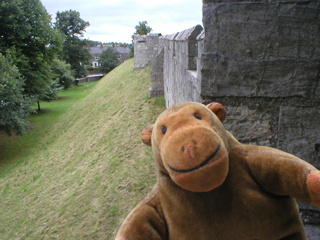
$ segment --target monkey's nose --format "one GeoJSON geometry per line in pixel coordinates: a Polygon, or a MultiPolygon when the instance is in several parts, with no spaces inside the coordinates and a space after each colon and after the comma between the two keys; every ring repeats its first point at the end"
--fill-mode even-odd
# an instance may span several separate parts
{"type": "Polygon", "coordinates": [[[196,141],[193,140],[192,143],[189,144],[185,146],[181,146],[183,147],[181,148],[182,152],[185,152],[186,150],[187,149],[194,146],[195,145],[197,145],[196,141]]]}
{"type": "Polygon", "coordinates": [[[195,154],[195,146],[198,144],[194,141],[192,141],[192,142],[187,145],[186,145],[181,148],[183,153],[186,154],[191,163],[194,164],[196,163],[195,154]]]}

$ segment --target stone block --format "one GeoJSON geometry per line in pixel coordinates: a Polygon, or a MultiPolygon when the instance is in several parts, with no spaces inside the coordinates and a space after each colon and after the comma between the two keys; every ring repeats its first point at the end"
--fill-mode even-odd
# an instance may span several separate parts
{"type": "Polygon", "coordinates": [[[272,132],[270,130],[270,124],[272,117],[268,112],[260,112],[257,108],[251,109],[245,105],[238,106],[225,106],[227,111],[227,117],[224,123],[226,129],[233,133],[236,138],[241,142],[245,144],[249,144],[266,146],[270,146],[270,140],[272,136],[272,132]]]}
{"type": "Polygon", "coordinates": [[[299,97],[320,99],[319,84],[319,77],[318,72],[320,68],[320,61],[296,59],[275,59],[268,61],[264,60],[258,61],[239,61],[235,59],[232,60],[223,56],[216,54],[203,54],[201,59],[202,67],[203,81],[207,83],[203,90],[203,94],[208,94],[207,92],[216,96],[248,96],[271,97],[299,97]]]}
{"type": "Polygon", "coordinates": [[[203,20],[206,33],[206,40],[201,60],[201,74],[205,83],[201,95],[232,96],[284,97],[297,96],[320,99],[319,86],[320,50],[320,28],[320,19],[318,15],[320,8],[319,2],[315,1],[212,1],[207,0],[203,8],[203,20]]]}
{"type": "Polygon", "coordinates": [[[147,34],[149,35],[144,35],[142,36],[136,35],[134,40],[135,56],[135,70],[138,70],[146,67],[152,65],[156,55],[158,54],[159,36],[160,38],[161,34],[147,34]]]}
{"type": "Polygon", "coordinates": [[[320,132],[319,128],[320,124],[320,108],[315,106],[316,107],[306,107],[284,106],[280,108],[279,122],[278,139],[277,147],[283,150],[293,154],[309,162],[315,166],[320,170],[320,132]]]}

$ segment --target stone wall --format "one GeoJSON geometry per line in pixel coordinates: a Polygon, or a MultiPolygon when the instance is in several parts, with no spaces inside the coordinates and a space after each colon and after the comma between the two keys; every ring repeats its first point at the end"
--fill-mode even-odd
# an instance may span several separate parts
{"type": "Polygon", "coordinates": [[[225,1],[205,0],[203,8],[203,19],[206,40],[201,58],[201,96],[203,102],[219,101],[227,107],[231,119],[227,123],[232,131],[242,142],[268,145],[290,152],[319,166],[319,151],[320,137],[319,133],[320,119],[320,34],[319,1],[256,1],[252,2],[236,1],[225,1]],[[242,125],[246,121],[250,129],[242,125]],[[237,116],[235,120],[233,116],[237,116]]]}
{"type": "Polygon", "coordinates": [[[160,48],[160,50],[159,52],[156,56],[152,67],[151,74],[151,79],[149,93],[149,97],[162,96],[164,95],[164,80],[163,82],[164,76],[164,72],[163,68],[164,62],[164,48],[160,48]]]}
{"type": "MultiPolygon", "coordinates": [[[[277,148],[293,154],[309,162],[320,169],[320,14],[320,1],[294,0],[289,1],[279,0],[203,0],[203,23],[205,31],[199,26],[175,34],[162,36],[158,41],[158,52],[152,72],[150,93],[160,89],[159,94],[164,93],[167,107],[186,101],[196,101],[206,103],[213,101],[221,102],[227,109],[227,117],[224,126],[235,135],[242,143],[269,146],[277,148]]],[[[319,239],[320,233],[320,210],[309,205],[299,204],[309,240],[319,239]]]]}
{"type": "Polygon", "coordinates": [[[149,33],[148,35],[144,35],[140,36],[141,35],[135,35],[134,42],[135,63],[135,65],[134,70],[137,71],[148,66],[149,66],[153,65],[154,61],[155,58],[158,53],[158,49],[159,37],[162,34],[155,34],[149,33]]]}
{"type": "Polygon", "coordinates": [[[159,43],[159,47],[164,50],[163,72],[164,74],[163,78],[164,84],[164,91],[167,107],[169,107],[176,103],[188,101],[201,101],[200,94],[200,80],[197,76],[198,52],[198,47],[197,36],[202,32],[203,28],[199,25],[194,27],[172,35],[161,36],[159,43]]]}
{"type": "Polygon", "coordinates": [[[197,77],[200,76],[200,72],[198,68],[200,64],[200,59],[203,47],[204,33],[200,34],[203,30],[202,26],[199,25],[174,34],[162,36],[158,38],[158,42],[154,36],[161,36],[157,34],[152,35],[152,43],[149,39],[149,36],[135,36],[135,48],[139,52],[135,52],[135,70],[138,70],[146,66],[152,65],[151,76],[151,83],[149,91],[149,97],[164,95],[166,96],[166,103],[167,107],[179,102],[190,101],[201,101],[200,95],[201,79],[197,77]],[[157,54],[150,54],[150,49],[155,50],[157,49],[157,54]],[[155,47],[151,47],[153,43],[155,47]]]}
{"type": "MultiPolygon", "coordinates": [[[[204,103],[215,101],[220,102],[226,106],[228,114],[225,125],[241,142],[275,147],[293,154],[320,168],[320,27],[320,2],[299,0],[285,1],[268,0],[259,1],[203,0],[203,21],[205,32],[205,42],[201,62],[201,98],[204,103]]],[[[320,214],[318,209],[308,205],[300,204],[302,215],[309,239],[319,239],[320,233],[320,214]]]]}

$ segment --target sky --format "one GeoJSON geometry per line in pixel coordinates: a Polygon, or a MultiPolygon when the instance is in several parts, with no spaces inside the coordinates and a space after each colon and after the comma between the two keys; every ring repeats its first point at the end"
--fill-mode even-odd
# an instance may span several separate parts
{"type": "Polygon", "coordinates": [[[62,12],[70,9],[79,12],[82,19],[89,22],[90,26],[86,28],[85,38],[90,40],[103,42],[116,42],[131,43],[131,36],[135,31],[135,26],[143,21],[147,21],[149,26],[153,29],[152,33],[160,33],[164,35],[176,33],[192,27],[198,24],[202,25],[202,0],[95,0],[91,1],[87,0],[40,0],[47,11],[51,15],[54,23],[57,11],[62,12]]]}

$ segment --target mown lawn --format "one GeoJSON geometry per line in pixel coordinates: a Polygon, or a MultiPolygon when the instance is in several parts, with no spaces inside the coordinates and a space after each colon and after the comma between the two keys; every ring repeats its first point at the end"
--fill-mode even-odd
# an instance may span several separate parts
{"type": "Polygon", "coordinates": [[[7,138],[1,135],[0,146],[1,157],[0,198],[0,233],[1,239],[112,239],[123,220],[129,212],[145,195],[153,186],[156,181],[156,175],[150,147],[144,146],[140,139],[141,130],[146,126],[154,122],[156,118],[165,108],[165,103],[163,97],[149,99],[148,94],[150,75],[150,67],[137,72],[133,71],[134,63],[132,58],[118,67],[98,82],[87,88],[83,85],[78,89],[70,89],[70,91],[81,91],[70,95],[76,95],[78,99],[68,96],[68,92],[63,93],[58,101],[40,104],[44,112],[30,117],[36,128],[29,134],[23,137],[15,137],[7,138]],[[71,101],[68,105],[65,101],[71,101]]]}

